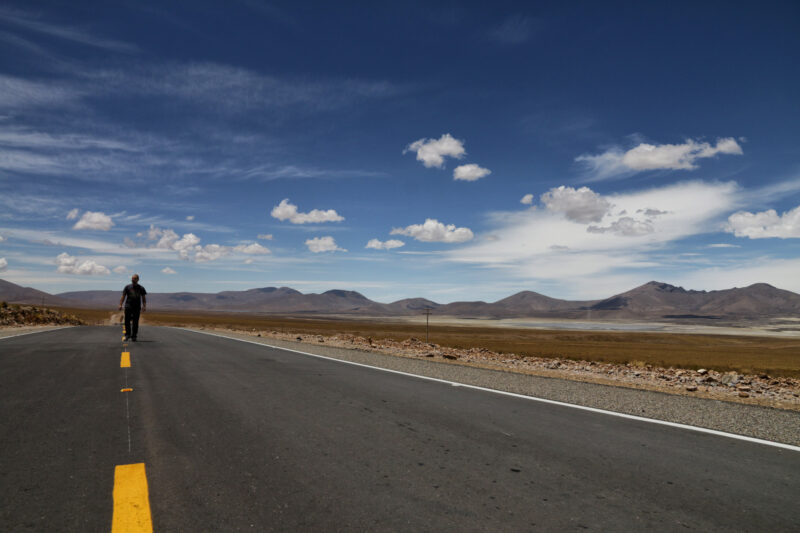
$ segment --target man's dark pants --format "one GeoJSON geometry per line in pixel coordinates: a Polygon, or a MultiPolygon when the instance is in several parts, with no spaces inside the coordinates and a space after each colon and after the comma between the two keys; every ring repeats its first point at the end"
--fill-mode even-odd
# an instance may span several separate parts
{"type": "Polygon", "coordinates": [[[126,337],[137,338],[138,326],[140,314],[140,307],[134,307],[126,306],[124,310],[125,314],[125,333],[126,337]]]}

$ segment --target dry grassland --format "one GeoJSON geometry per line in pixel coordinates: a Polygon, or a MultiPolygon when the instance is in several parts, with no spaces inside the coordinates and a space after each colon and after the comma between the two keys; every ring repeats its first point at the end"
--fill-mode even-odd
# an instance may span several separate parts
{"type": "MultiPolygon", "coordinates": [[[[667,333],[540,330],[443,325],[431,324],[430,342],[456,348],[482,348],[501,353],[512,353],[516,355],[616,363],[695,369],[704,368],[722,371],[734,370],[746,374],[767,374],[771,376],[800,377],[800,338],[667,333]]],[[[146,324],[194,327],[220,327],[249,331],[272,331],[304,335],[326,335],[345,334],[400,341],[413,337],[425,340],[425,327],[414,324],[383,322],[369,322],[362,319],[338,320],[291,318],[237,314],[169,313],[156,312],[142,315],[146,324]]],[[[108,311],[69,309],[64,311],[77,315],[91,323],[107,322],[112,313],[108,311]]]]}

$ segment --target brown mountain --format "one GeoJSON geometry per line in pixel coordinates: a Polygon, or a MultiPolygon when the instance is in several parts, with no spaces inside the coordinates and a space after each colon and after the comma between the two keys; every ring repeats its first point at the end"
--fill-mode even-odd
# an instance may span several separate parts
{"type": "Polygon", "coordinates": [[[800,295],[762,283],[743,288],[737,288],[715,291],[702,291],[688,290],[661,282],[652,281],[641,286],[599,302],[588,308],[599,313],[594,316],[612,315],[616,318],[656,317],[675,318],[711,318],[739,316],[788,316],[800,314],[800,295]]]}
{"type": "Polygon", "coordinates": [[[529,316],[540,313],[545,313],[565,311],[571,311],[577,308],[582,308],[596,304],[598,300],[588,301],[572,301],[556,299],[531,291],[522,291],[492,304],[503,309],[512,316],[529,316]]]}
{"type": "MultiPolygon", "coordinates": [[[[374,302],[354,291],[332,290],[319,294],[305,294],[287,287],[266,287],[241,291],[225,291],[218,293],[149,293],[146,298],[149,308],[163,310],[197,310],[242,311],[272,313],[331,313],[386,314],[385,305],[374,302]]],[[[57,296],[72,301],[76,306],[91,308],[112,308],[117,306],[121,295],[121,291],[83,291],[62,293],[57,296]]]]}
{"type": "MultiPolygon", "coordinates": [[[[371,316],[407,316],[421,314],[426,307],[433,309],[436,315],[476,318],[510,318],[514,317],[620,319],[670,319],[695,320],[722,318],[738,319],[800,316],[800,295],[762,283],[747,287],[715,291],[688,290],[665,283],[654,281],[604,300],[584,301],[570,301],[551,298],[531,291],[523,291],[493,303],[478,301],[441,304],[422,298],[410,298],[387,304],[375,302],[354,291],[332,290],[321,293],[304,294],[288,287],[268,287],[238,291],[225,291],[218,293],[152,293],[147,295],[148,307],[153,310],[196,310],[298,314],[345,314],[371,316]]],[[[0,300],[22,303],[44,304],[104,309],[114,309],[119,303],[120,291],[85,291],[61,293],[55,296],[0,280],[0,300]]]]}
{"type": "Polygon", "coordinates": [[[409,298],[394,302],[385,306],[386,310],[393,314],[403,315],[406,314],[418,314],[423,312],[426,308],[431,309],[437,309],[441,307],[441,304],[422,298],[409,298]]]}
{"type": "Polygon", "coordinates": [[[45,292],[28,287],[23,287],[7,281],[0,279],[0,301],[5,301],[9,303],[20,303],[36,305],[43,305],[66,306],[69,302],[45,292]]]}
{"type": "Polygon", "coordinates": [[[572,301],[556,299],[531,291],[522,291],[493,303],[478,301],[456,302],[439,306],[436,314],[466,317],[508,318],[519,317],[569,317],[577,313],[582,315],[586,312],[582,310],[598,302],[597,300],[589,301],[572,301]]]}

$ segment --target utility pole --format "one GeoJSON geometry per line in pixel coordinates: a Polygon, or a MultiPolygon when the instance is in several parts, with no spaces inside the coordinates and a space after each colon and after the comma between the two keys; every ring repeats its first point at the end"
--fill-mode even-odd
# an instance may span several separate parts
{"type": "Polygon", "coordinates": [[[429,342],[429,316],[430,316],[433,309],[429,307],[425,307],[424,309],[424,313],[426,317],[426,344],[430,343],[429,342]]]}

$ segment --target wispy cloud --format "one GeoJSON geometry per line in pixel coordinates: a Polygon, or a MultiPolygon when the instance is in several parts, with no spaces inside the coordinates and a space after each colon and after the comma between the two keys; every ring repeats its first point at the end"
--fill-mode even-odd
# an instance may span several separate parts
{"type": "Polygon", "coordinates": [[[387,176],[385,172],[354,169],[327,169],[294,165],[273,165],[262,164],[249,167],[241,165],[230,166],[223,168],[210,169],[209,173],[240,179],[252,179],[268,181],[280,179],[327,178],[337,179],[342,178],[377,177],[387,176]]]}
{"type": "Polygon", "coordinates": [[[10,110],[8,109],[19,110],[34,107],[44,107],[62,106],[73,103],[87,93],[70,83],[66,84],[43,81],[30,80],[12,76],[0,74],[0,109],[10,110]]]}
{"type": "Polygon", "coordinates": [[[43,47],[27,39],[6,31],[0,31],[0,39],[8,44],[12,45],[18,49],[36,57],[41,60],[44,59],[53,62],[61,62],[61,60],[57,59],[53,54],[43,47]]]}
{"type": "MultiPolygon", "coordinates": [[[[594,203],[590,203],[591,218],[578,216],[560,204],[558,209],[531,209],[503,214],[495,213],[493,218],[498,227],[492,230],[495,239],[480,241],[448,253],[447,258],[453,261],[500,268],[514,276],[546,282],[657,266],[661,262],[651,253],[677,240],[704,232],[718,231],[719,217],[730,211],[739,202],[738,187],[733,183],[707,183],[698,181],[599,197],[603,208],[596,213],[592,212],[594,203]],[[593,220],[607,231],[590,231],[593,220]],[[657,216],[646,216],[648,208],[650,213],[659,212],[657,216]],[[647,225],[647,231],[641,231],[641,225],[647,225]]],[[[572,201],[566,207],[574,207],[572,201]]]]}
{"type": "Polygon", "coordinates": [[[335,110],[361,102],[388,98],[408,91],[409,87],[396,85],[390,82],[349,79],[332,79],[316,81],[308,81],[270,76],[240,67],[208,62],[196,63],[178,63],[144,66],[132,69],[120,70],[86,71],[83,76],[91,82],[101,84],[105,91],[112,91],[116,94],[174,98],[187,103],[203,105],[205,113],[249,113],[260,110],[265,111],[290,107],[302,112],[335,110]]]}
{"type": "Polygon", "coordinates": [[[75,198],[66,198],[55,196],[48,196],[3,188],[0,194],[0,214],[0,220],[7,218],[18,220],[20,215],[34,217],[39,221],[44,217],[52,217],[63,218],[65,213],[73,204],[75,198]]]}
{"type": "Polygon", "coordinates": [[[700,159],[713,157],[720,154],[740,155],[744,152],[738,142],[732,138],[721,138],[713,145],[707,142],[700,142],[689,138],[683,144],[665,144],[655,145],[647,143],[642,143],[628,150],[624,150],[618,147],[611,148],[604,152],[596,155],[586,154],[578,156],[575,160],[585,166],[590,172],[590,181],[602,180],[637,172],[652,170],[693,170],[698,168],[696,161],[700,159]]]}
{"type": "Polygon", "coordinates": [[[110,51],[129,54],[138,52],[139,48],[133,44],[117,40],[100,37],[87,30],[70,26],[56,24],[44,21],[30,13],[17,10],[0,9],[0,21],[44,36],[56,38],[79,44],[110,51]]]}
{"type": "Polygon", "coordinates": [[[166,140],[160,142],[155,136],[139,135],[134,132],[120,133],[119,128],[99,123],[92,129],[99,130],[107,129],[104,134],[76,131],[77,126],[51,119],[50,123],[39,128],[26,125],[0,124],[0,169],[9,172],[50,176],[55,175],[66,175],[76,179],[91,181],[109,181],[121,177],[134,177],[142,168],[159,169],[172,169],[177,165],[187,164],[186,159],[179,157],[172,159],[169,155],[178,156],[180,148],[166,140]]]}
{"type": "Polygon", "coordinates": [[[534,29],[534,21],[527,17],[517,14],[508,17],[502,22],[489,30],[488,35],[491,40],[502,44],[511,45],[515,45],[522,44],[529,40],[533,33],[534,29]]]}
{"type": "Polygon", "coordinates": [[[57,133],[38,131],[28,127],[16,126],[7,126],[0,129],[0,145],[28,149],[28,150],[37,149],[78,150],[87,149],[114,150],[130,152],[142,152],[142,147],[121,139],[113,139],[103,136],[95,136],[78,133],[57,133]]]}
{"type": "Polygon", "coordinates": [[[37,245],[74,249],[94,254],[106,254],[116,258],[114,262],[118,262],[121,257],[137,256],[142,257],[157,257],[170,250],[160,249],[147,249],[130,247],[110,240],[90,239],[77,237],[57,231],[47,230],[38,230],[3,227],[0,231],[7,237],[37,245]]]}

